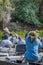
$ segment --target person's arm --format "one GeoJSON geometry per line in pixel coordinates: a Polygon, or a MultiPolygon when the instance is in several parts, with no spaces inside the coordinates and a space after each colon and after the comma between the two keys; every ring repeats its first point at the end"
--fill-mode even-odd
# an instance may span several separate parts
{"type": "Polygon", "coordinates": [[[43,48],[43,46],[40,40],[39,41],[39,48],[43,48]]]}
{"type": "Polygon", "coordinates": [[[28,35],[25,39],[26,45],[29,39],[29,36],[28,35]]]}

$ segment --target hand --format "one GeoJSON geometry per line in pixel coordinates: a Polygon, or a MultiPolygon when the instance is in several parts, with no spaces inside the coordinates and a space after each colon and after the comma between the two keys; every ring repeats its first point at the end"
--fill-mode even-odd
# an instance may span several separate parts
{"type": "Polygon", "coordinates": [[[24,55],[21,55],[22,63],[26,62],[25,61],[24,55]]]}

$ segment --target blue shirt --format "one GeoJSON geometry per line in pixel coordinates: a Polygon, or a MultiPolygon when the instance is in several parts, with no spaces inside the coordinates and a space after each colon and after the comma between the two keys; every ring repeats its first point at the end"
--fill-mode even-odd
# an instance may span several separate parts
{"type": "Polygon", "coordinates": [[[32,42],[30,42],[30,38],[28,37],[27,36],[25,40],[26,42],[26,51],[24,55],[24,57],[28,60],[39,60],[40,58],[38,51],[38,48],[41,47],[42,47],[42,45],[39,39],[36,39],[32,42]]]}
{"type": "Polygon", "coordinates": [[[18,40],[17,44],[20,44],[18,45],[22,44],[26,44],[25,40],[23,38],[22,40],[18,40]]]}

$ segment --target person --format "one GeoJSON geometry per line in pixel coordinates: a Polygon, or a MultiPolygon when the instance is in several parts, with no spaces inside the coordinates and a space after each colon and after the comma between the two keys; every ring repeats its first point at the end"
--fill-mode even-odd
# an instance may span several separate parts
{"type": "Polygon", "coordinates": [[[8,28],[6,27],[2,30],[4,31],[3,34],[2,38],[6,37],[3,35],[7,35],[9,37],[10,36],[10,32],[8,28]]]}
{"type": "Polygon", "coordinates": [[[8,39],[13,43],[13,35],[11,33],[8,39]]]}
{"type": "Polygon", "coordinates": [[[17,44],[18,40],[18,34],[14,34],[16,35],[13,35],[13,44],[17,44]]]}
{"type": "Polygon", "coordinates": [[[23,39],[22,39],[19,35],[17,44],[26,44],[25,40],[23,39]]]}
{"type": "Polygon", "coordinates": [[[12,42],[9,40],[8,41],[8,37],[9,36],[5,35],[4,34],[3,39],[0,44],[1,47],[9,47],[9,48],[13,46],[12,42]]]}
{"type": "Polygon", "coordinates": [[[35,62],[41,60],[41,58],[38,52],[38,48],[41,47],[42,47],[42,45],[40,41],[37,37],[37,33],[34,31],[30,31],[29,34],[30,35],[25,38],[26,44],[26,51],[24,55],[24,57],[28,63],[28,65],[29,65],[29,62],[35,62]]]}
{"type": "Polygon", "coordinates": [[[28,32],[26,32],[25,37],[26,38],[28,36],[28,32]]]}
{"type": "Polygon", "coordinates": [[[42,43],[43,46],[43,37],[40,38],[42,39],[40,39],[42,43]]]}

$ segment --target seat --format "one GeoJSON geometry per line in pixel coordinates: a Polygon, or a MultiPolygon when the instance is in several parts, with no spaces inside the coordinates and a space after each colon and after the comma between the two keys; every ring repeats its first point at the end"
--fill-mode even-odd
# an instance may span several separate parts
{"type": "Polygon", "coordinates": [[[26,49],[26,45],[24,44],[17,44],[16,49],[16,55],[20,55],[25,53],[26,49]]]}

